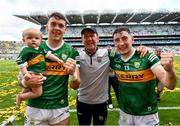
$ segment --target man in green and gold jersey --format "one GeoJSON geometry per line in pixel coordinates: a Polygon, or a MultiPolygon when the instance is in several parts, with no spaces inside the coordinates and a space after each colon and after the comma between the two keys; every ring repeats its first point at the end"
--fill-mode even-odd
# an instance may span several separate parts
{"type": "Polygon", "coordinates": [[[126,27],[123,26],[116,29],[113,34],[113,39],[116,49],[120,53],[110,57],[110,65],[117,77],[119,82],[119,89],[120,95],[119,93],[118,99],[120,110],[119,124],[122,125],[159,125],[158,109],[155,89],[156,85],[156,77],[169,89],[173,90],[175,88],[177,80],[174,68],[173,67],[173,55],[168,53],[161,53],[161,63],[157,56],[153,53],[148,52],[143,58],[140,58],[138,53],[136,49],[132,45],[134,41],[134,37],[130,34],[130,30],[126,27]]]}
{"type": "Polygon", "coordinates": [[[63,35],[65,32],[67,27],[66,26],[66,22],[65,17],[61,14],[57,12],[53,12],[49,17],[49,19],[46,26],[46,29],[48,33],[48,38],[46,41],[42,41],[41,47],[43,52],[47,53],[45,52],[51,51],[51,53],[55,55],[65,63],[60,64],[54,61],[52,61],[48,59],[46,59],[46,68],[44,73],[43,71],[43,74],[46,78],[46,80],[43,80],[43,76],[37,75],[32,75],[32,77],[27,81],[23,80],[22,79],[21,84],[26,87],[28,86],[30,87],[42,85],[43,87],[43,93],[40,97],[33,99],[31,99],[27,101],[26,115],[26,120],[25,125],[68,125],[69,123],[69,119],[68,96],[68,80],[69,76],[71,76],[70,87],[74,89],[78,89],[80,82],[79,69],[77,64],[76,63],[75,59],[78,58],[79,54],[77,51],[65,42],[63,40],[63,35]]]}

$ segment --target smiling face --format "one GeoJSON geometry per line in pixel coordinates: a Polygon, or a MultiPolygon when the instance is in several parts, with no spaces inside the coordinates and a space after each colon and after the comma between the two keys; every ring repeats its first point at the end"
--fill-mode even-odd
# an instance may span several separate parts
{"type": "Polygon", "coordinates": [[[155,54],[160,57],[161,53],[161,50],[159,49],[155,49],[155,54]]]}
{"type": "Polygon", "coordinates": [[[97,42],[98,44],[99,38],[98,36],[95,32],[88,30],[86,31],[82,34],[82,41],[85,47],[86,51],[90,52],[88,53],[92,53],[96,52],[97,46],[97,42]]]}
{"type": "Polygon", "coordinates": [[[131,55],[132,51],[133,50],[132,45],[134,41],[133,35],[132,37],[127,31],[120,31],[122,32],[118,32],[113,35],[113,40],[118,52],[120,52],[122,56],[123,55],[127,56],[131,55]]]}
{"type": "Polygon", "coordinates": [[[56,41],[58,42],[62,40],[63,36],[64,32],[65,34],[66,28],[66,21],[57,17],[51,17],[48,21],[47,26],[46,24],[46,28],[48,33],[48,39],[51,41],[56,41]]]}
{"type": "Polygon", "coordinates": [[[34,48],[39,47],[42,39],[42,35],[40,31],[36,29],[30,28],[28,29],[26,29],[23,33],[23,42],[29,47],[34,48]]]}

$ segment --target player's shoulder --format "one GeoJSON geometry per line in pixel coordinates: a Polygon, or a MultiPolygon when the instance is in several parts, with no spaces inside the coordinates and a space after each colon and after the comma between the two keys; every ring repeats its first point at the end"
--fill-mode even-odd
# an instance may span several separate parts
{"type": "Polygon", "coordinates": [[[145,56],[145,57],[148,61],[153,62],[157,60],[158,62],[159,60],[159,59],[157,55],[152,51],[148,51],[146,55],[145,56]]]}
{"type": "Polygon", "coordinates": [[[78,50],[75,48],[70,44],[66,42],[64,42],[62,46],[64,46],[66,48],[73,49],[74,50],[78,50]]]}
{"type": "Polygon", "coordinates": [[[98,48],[98,50],[97,51],[102,54],[108,54],[108,50],[104,48],[98,48]]]}
{"type": "Polygon", "coordinates": [[[43,39],[41,42],[40,47],[39,45],[40,49],[46,47],[47,46],[46,41],[48,41],[43,39]]]}
{"type": "Polygon", "coordinates": [[[120,53],[116,52],[111,53],[113,52],[109,53],[109,56],[110,60],[121,59],[121,57],[120,53]]]}

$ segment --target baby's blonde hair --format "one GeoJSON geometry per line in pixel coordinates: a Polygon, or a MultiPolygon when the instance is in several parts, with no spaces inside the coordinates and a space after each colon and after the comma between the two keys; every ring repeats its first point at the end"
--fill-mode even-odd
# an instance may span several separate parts
{"type": "Polygon", "coordinates": [[[29,28],[25,29],[22,33],[22,36],[23,38],[30,33],[34,33],[39,34],[42,38],[42,34],[41,31],[35,28],[29,28]]]}

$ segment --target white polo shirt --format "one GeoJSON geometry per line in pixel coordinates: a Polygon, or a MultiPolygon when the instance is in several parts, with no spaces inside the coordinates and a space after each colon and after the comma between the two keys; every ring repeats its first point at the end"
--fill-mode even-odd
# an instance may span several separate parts
{"type": "Polygon", "coordinates": [[[78,90],[78,100],[81,102],[88,104],[97,104],[102,103],[108,100],[108,80],[110,69],[109,64],[110,66],[110,61],[108,56],[108,52],[107,49],[98,49],[94,55],[90,56],[86,53],[84,49],[83,49],[79,51],[80,59],[80,74],[81,82],[80,86],[78,90]]]}

